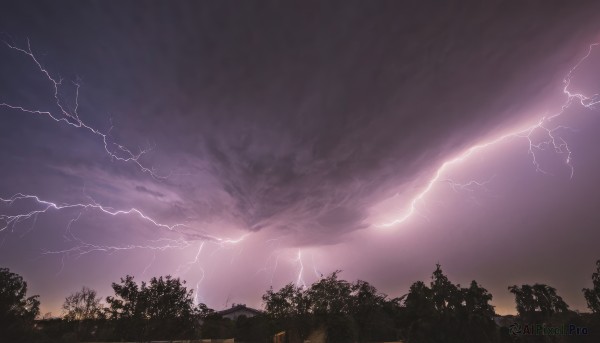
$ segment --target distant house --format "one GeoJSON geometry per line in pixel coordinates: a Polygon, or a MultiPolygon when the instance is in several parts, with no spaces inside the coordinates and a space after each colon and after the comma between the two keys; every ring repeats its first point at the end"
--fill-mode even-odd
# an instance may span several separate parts
{"type": "Polygon", "coordinates": [[[233,304],[230,309],[223,310],[218,312],[223,318],[228,318],[232,320],[236,320],[239,316],[245,316],[248,318],[253,317],[261,313],[261,311],[248,307],[244,304],[233,304]]]}

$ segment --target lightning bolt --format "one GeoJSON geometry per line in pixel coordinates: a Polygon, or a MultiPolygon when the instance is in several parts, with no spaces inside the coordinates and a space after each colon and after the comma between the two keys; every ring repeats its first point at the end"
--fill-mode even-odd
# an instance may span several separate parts
{"type": "Polygon", "coordinates": [[[197,306],[198,305],[200,304],[199,295],[199,288],[200,284],[203,280],[205,276],[203,269],[202,271],[202,276],[200,280],[196,283],[196,291],[194,295],[194,302],[197,306]]]}
{"type": "Polygon", "coordinates": [[[43,251],[43,255],[61,255],[66,256],[75,255],[78,257],[94,252],[98,252],[113,253],[121,251],[127,251],[139,249],[150,250],[158,250],[163,251],[171,249],[183,249],[189,246],[190,242],[186,240],[170,240],[173,244],[153,245],[149,244],[145,245],[136,245],[132,244],[123,246],[115,246],[101,245],[89,243],[79,239],[77,239],[79,245],[68,249],[60,250],[49,250],[43,251]]]}
{"type": "Polygon", "coordinates": [[[600,97],[597,93],[589,96],[569,90],[572,78],[579,67],[591,54],[593,50],[599,43],[594,43],[589,45],[587,52],[569,71],[563,80],[564,86],[562,92],[566,96],[566,100],[561,107],[560,111],[548,117],[543,117],[534,124],[500,136],[488,141],[476,144],[466,150],[455,157],[443,162],[423,189],[410,200],[408,207],[391,221],[374,226],[380,228],[388,228],[406,222],[413,214],[417,213],[418,205],[439,181],[443,181],[442,176],[452,166],[462,163],[476,153],[507,140],[515,138],[525,138],[528,143],[528,153],[531,157],[533,164],[537,172],[548,173],[540,165],[536,156],[536,151],[552,148],[557,153],[565,155],[565,163],[570,171],[571,179],[574,173],[571,156],[572,152],[566,141],[557,135],[557,131],[570,128],[561,125],[549,127],[551,122],[564,114],[569,107],[576,103],[588,109],[594,109],[600,101],[600,97]],[[540,131],[547,137],[539,143],[532,136],[540,131]]]}
{"type": "Polygon", "coordinates": [[[204,246],[205,242],[206,241],[202,241],[199,246],[196,254],[194,259],[184,264],[179,266],[176,271],[177,274],[184,274],[188,272],[191,268],[191,266],[198,263],[199,262],[199,258],[204,246]],[[184,270],[183,272],[181,271],[184,270]]]}
{"type": "Polygon", "coordinates": [[[449,179],[440,180],[440,182],[444,182],[448,183],[455,192],[467,191],[468,192],[473,192],[478,189],[485,190],[487,191],[487,185],[491,183],[495,175],[489,179],[485,181],[481,181],[471,180],[465,183],[460,183],[453,180],[449,179]]]}
{"type": "Polygon", "coordinates": [[[153,255],[153,257],[149,264],[145,267],[142,273],[142,275],[146,275],[147,272],[150,267],[152,266],[156,259],[156,252],[154,252],[153,255]]]}
{"type": "Polygon", "coordinates": [[[263,267],[256,271],[255,276],[263,272],[267,272],[271,269],[270,285],[274,284],[273,283],[274,276],[278,266],[280,256],[282,253],[279,248],[281,243],[282,237],[275,238],[265,240],[266,245],[271,251],[267,257],[263,267]],[[274,262],[272,267],[269,267],[269,263],[272,259],[274,262]]]}
{"type": "Polygon", "coordinates": [[[322,273],[317,269],[314,257],[314,254],[315,253],[311,254],[312,265],[313,267],[313,271],[317,279],[321,279],[323,277],[323,273],[322,273]]]}
{"type": "MultiPolygon", "coordinates": [[[[180,265],[177,269],[176,274],[184,274],[188,272],[194,264],[198,264],[200,257],[202,251],[206,242],[207,241],[202,241],[199,246],[196,254],[193,260],[188,262],[184,265],[180,265]],[[181,273],[182,268],[185,270],[181,273]]],[[[194,302],[197,306],[199,303],[199,289],[200,285],[204,279],[205,275],[205,271],[201,266],[197,269],[200,271],[201,275],[200,279],[196,283],[195,287],[194,302]]]]}
{"type": "Polygon", "coordinates": [[[302,259],[302,253],[300,249],[299,248],[296,259],[295,258],[294,262],[298,263],[299,267],[298,275],[296,279],[296,285],[305,288],[307,287],[306,283],[303,278],[304,265],[302,259]]]}
{"type": "Polygon", "coordinates": [[[32,50],[29,39],[27,39],[27,49],[21,48],[4,41],[4,44],[10,48],[29,57],[49,82],[53,90],[53,97],[59,113],[55,113],[34,109],[30,109],[20,105],[15,105],[4,102],[0,103],[0,107],[3,107],[29,114],[46,116],[56,122],[65,124],[75,128],[85,130],[98,137],[102,140],[105,151],[112,160],[135,164],[140,170],[159,180],[166,179],[170,175],[158,175],[153,168],[149,168],[140,162],[140,158],[151,149],[142,149],[137,153],[131,152],[133,151],[121,144],[110,140],[109,134],[113,126],[105,133],[89,125],[80,118],[78,113],[79,103],[79,94],[80,84],[74,81],[75,91],[75,107],[71,110],[61,99],[60,90],[63,85],[63,79],[54,78],[50,73],[39,61],[32,50]]]}
{"type": "Polygon", "coordinates": [[[15,214],[0,214],[0,232],[9,230],[13,232],[18,223],[37,217],[42,214],[46,214],[52,211],[58,211],[72,209],[80,210],[78,216],[70,221],[67,227],[65,237],[80,243],[75,247],[59,251],[46,251],[45,254],[72,254],[83,255],[94,251],[113,252],[124,250],[140,249],[163,250],[176,248],[181,249],[188,247],[193,239],[202,241],[196,257],[196,262],[205,241],[213,242],[221,246],[225,245],[236,244],[242,241],[248,234],[243,235],[236,239],[218,237],[202,232],[198,234],[198,229],[182,223],[170,224],[165,224],[147,215],[137,208],[132,208],[125,210],[116,210],[101,205],[94,201],[87,203],[60,204],[42,199],[36,195],[28,195],[19,193],[9,198],[0,198],[0,203],[11,208],[16,202],[32,201],[40,207],[34,209],[15,214]],[[180,233],[183,236],[191,236],[191,240],[183,237],[177,240],[163,238],[154,242],[168,242],[162,245],[142,245],[108,246],[89,243],[78,238],[71,232],[71,225],[80,218],[84,210],[94,210],[106,215],[115,217],[122,216],[135,216],[143,222],[157,229],[180,233]],[[193,236],[189,231],[183,232],[183,228],[193,230],[193,236]]]}

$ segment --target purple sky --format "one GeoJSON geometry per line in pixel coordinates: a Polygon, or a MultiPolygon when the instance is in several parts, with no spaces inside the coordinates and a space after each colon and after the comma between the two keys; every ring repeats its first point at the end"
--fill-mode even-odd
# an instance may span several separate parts
{"type": "Polygon", "coordinates": [[[0,48],[0,199],[11,199],[15,194],[34,195],[47,203],[28,197],[0,203],[0,264],[26,277],[32,292],[41,295],[42,311],[57,314],[65,297],[85,285],[109,296],[111,283],[129,273],[139,280],[169,274],[186,279],[200,300],[217,309],[239,302],[260,308],[260,295],[291,281],[306,285],[339,268],[347,280],[365,279],[390,296],[404,295],[412,282],[428,279],[438,261],[453,282],[467,285],[473,278],[492,292],[498,313],[514,313],[514,303],[508,285],[541,282],[555,287],[573,309],[586,310],[581,288],[590,286],[595,262],[599,257],[600,150],[600,113],[564,93],[563,78],[570,76],[569,92],[590,98],[600,90],[600,45],[569,75],[600,35],[599,3],[590,1],[571,7],[562,2],[480,3],[365,2],[291,3],[267,2],[190,2],[160,3],[80,1],[10,1],[0,4],[0,33],[5,43],[0,48]],[[112,143],[120,144],[136,154],[142,149],[151,149],[135,162],[118,160],[130,156],[112,143]],[[49,72],[48,78],[27,53],[27,38],[37,61],[49,72]],[[14,217],[47,208],[51,202],[58,207],[30,217],[14,217]],[[57,106],[51,78],[61,82],[57,106]],[[32,114],[14,107],[45,112],[32,114]],[[95,133],[78,124],[76,116],[95,133]],[[107,136],[107,152],[101,135],[107,136]]]}

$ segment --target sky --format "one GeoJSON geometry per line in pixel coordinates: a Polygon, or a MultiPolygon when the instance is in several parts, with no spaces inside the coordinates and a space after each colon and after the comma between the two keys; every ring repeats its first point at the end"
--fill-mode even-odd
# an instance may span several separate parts
{"type": "Polygon", "coordinates": [[[111,295],[111,283],[128,274],[140,281],[167,274],[185,279],[199,301],[219,310],[240,302],[260,309],[262,294],[271,287],[276,289],[290,282],[307,286],[337,269],[346,280],[364,279],[391,297],[404,295],[414,281],[428,281],[438,261],[452,282],[467,285],[473,278],[494,295],[492,303],[500,315],[516,312],[508,286],[539,282],[553,285],[573,310],[587,310],[581,289],[589,286],[599,252],[600,154],[600,115],[594,105],[600,84],[600,40],[599,3],[531,2],[367,2],[185,1],[163,2],[119,1],[4,1],[0,6],[0,242],[0,265],[24,276],[32,294],[39,294],[43,311],[59,315],[63,298],[87,285],[103,296],[111,295]]]}

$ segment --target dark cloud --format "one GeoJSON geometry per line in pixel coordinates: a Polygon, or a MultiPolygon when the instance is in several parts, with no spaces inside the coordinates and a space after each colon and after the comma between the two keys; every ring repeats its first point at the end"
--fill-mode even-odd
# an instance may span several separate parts
{"type": "Polygon", "coordinates": [[[136,185],[135,190],[140,192],[149,194],[155,197],[161,198],[165,196],[164,194],[156,191],[151,190],[143,186],[137,186],[136,185]]]}

